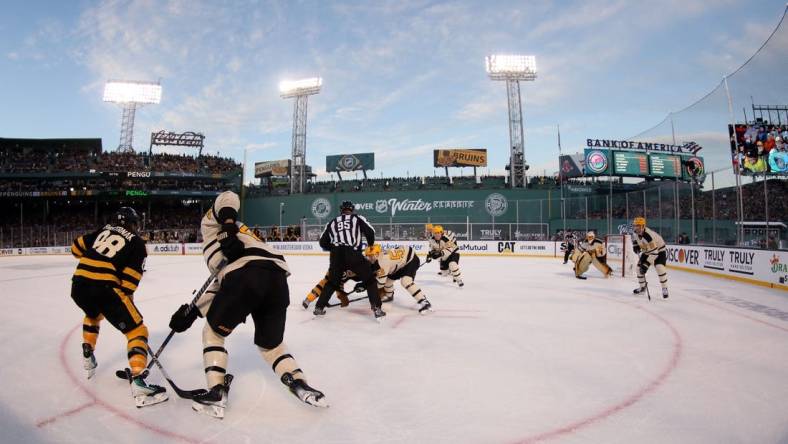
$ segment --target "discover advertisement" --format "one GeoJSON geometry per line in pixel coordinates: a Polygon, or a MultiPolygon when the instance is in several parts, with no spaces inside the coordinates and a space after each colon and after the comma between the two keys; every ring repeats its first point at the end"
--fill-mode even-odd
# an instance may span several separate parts
{"type": "Polygon", "coordinates": [[[681,269],[697,270],[734,279],[753,281],[776,288],[788,289],[788,252],[709,246],[667,245],[667,252],[668,265],[681,269]]]}

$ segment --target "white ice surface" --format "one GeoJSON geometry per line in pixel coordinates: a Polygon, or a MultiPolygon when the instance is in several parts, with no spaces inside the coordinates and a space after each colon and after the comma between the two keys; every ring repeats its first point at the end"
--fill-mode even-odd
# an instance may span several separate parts
{"type": "MultiPolygon", "coordinates": [[[[437,264],[425,265],[416,277],[436,309],[430,316],[419,316],[412,298],[397,283],[395,299],[382,326],[373,321],[367,301],[354,302],[349,308],[331,308],[324,319],[315,320],[299,303],[327,269],[327,257],[289,257],[291,299],[285,341],[312,385],[325,393],[332,407],[324,411],[298,402],[277,379],[254,346],[251,318],[228,338],[229,370],[235,377],[225,420],[221,421],[199,415],[171,392],[168,403],[136,410],[127,385],[113,374],[126,365],[125,338],[104,321],[97,351],[99,366],[95,379],[84,380],[80,350],[82,313],[69,298],[74,259],[63,257],[0,258],[0,343],[3,358],[0,397],[0,442],[147,443],[182,442],[241,443],[510,443],[535,441],[577,443],[788,443],[788,293],[670,270],[671,298],[658,299],[658,285],[651,285],[654,301],[630,294],[636,283],[622,278],[602,279],[593,268],[588,281],[575,280],[569,267],[554,259],[462,257],[461,265],[466,287],[460,290],[436,274],[437,264]]],[[[150,343],[155,350],[166,335],[169,316],[208,276],[200,257],[153,256],[135,299],[150,331],[150,343]]],[[[201,354],[201,318],[190,330],[175,337],[162,355],[162,362],[179,387],[190,389],[205,386],[201,354]]],[[[154,368],[150,381],[165,382],[154,368]]]]}

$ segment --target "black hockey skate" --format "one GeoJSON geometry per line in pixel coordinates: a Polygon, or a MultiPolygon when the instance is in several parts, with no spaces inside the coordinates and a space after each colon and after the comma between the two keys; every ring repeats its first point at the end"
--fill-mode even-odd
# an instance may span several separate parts
{"type": "Polygon", "coordinates": [[[669,296],[668,289],[666,288],[662,288],[662,291],[663,299],[667,299],[669,296]]]}
{"type": "Polygon", "coordinates": [[[130,369],[126,368],[125,371],[130,384],[132,395],[135,401],[136,407],[140,408],[160,403],[168,400],[168,396],[164,387],[152,384],[148,384],[145,380],[149,373],[147,369],[138,375],[132,376],[130,369]]]}
{"type": "Polygon", "coordinates": [[[381,322],[383,321],[386,315],[386,314],[382,309],[381,307],[376,307],[372,309],[376,321],[381,322]]]}
{"type": "Polygon", "coordinates": [[[419,306],[419,310],[418,308],[419,314],[423,315],[428,314],[431,310],[431,305],[429,301],[425,298],[418,302],[419,306]]]}
{"type": "Polygon", "coordinates": [[[646,288],[645,286],[643,287],[639,287],[633,290],[633,294],[641,294],[646,292],[646,288]]]}
{"type": "Polygon", "coordinates": [[[228,397],[230,384],[234,375],[226,374],[224,384],[215,384],[209,391],[193,396],[192,409],[196,411],[218,419],[224,418],[228,397]]]}
{"type": "Polygon", "coordinates": [[[87,379],[91,379],[95,374],[95,370],[97,367],[97,362],[91,345],[87,343],[82,343],[83,357],[83,367],[87,373],[87,379]]]}
{"type": "Polygon", "coordinates": [[[323,393],[311,387],[302,379],[295,379],[291,373],[284,373],[281,378],[282,383],[286,385],[289,389],[298,399],[307,404],[317,407],[327,408],[329,406],[323,393]]]}
{"type": "Polygon", "coordinates": [[[576,276],[577,279],[583,280],[587,280],[587,277],[585,276],[576,276]]]}
{"type": "Polygon", "coordinates": [[[320,317],[325,316],[326,312],[325,307],[322,307],[316,306],[313,312],[314,317],[316,318],[320,317]]]}

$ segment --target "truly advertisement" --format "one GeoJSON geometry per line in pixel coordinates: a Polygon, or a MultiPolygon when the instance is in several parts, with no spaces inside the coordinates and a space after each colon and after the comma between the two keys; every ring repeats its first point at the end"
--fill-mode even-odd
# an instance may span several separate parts
{"type": "Polygon", "coordinates": [[[735,248],[675,245],[668,245],[667,250],[667,257],[669,265],[706,271],[731,277],[740,277],[771,284],[788,285],[788,252],[735,248]]]}

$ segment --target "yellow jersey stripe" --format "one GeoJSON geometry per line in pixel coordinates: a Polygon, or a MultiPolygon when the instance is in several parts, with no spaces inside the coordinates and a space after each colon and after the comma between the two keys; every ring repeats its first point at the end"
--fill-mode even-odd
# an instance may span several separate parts
{"type": "Polygon", "coordinates": [[[121,300],[131,316],[135,323],[139,323],[142,322],[142,317],[138,311],[129,297],[122,291],[116,288],[115,291],[118,296],[121,300]]]}
{"type": "Polygon", "coordinates": [[[138,286],[129,281],[125,280],[123,280],[121,286],[132,291],[136,291],[137,287],[138,286]]]}
{"type": "Polygon", "coordinates": [[[115,275],[106,273],[97,273],[81,269],[77,269],[74,274],[74,276],[79,276],[94,280],[105,281],[111,281],[117,284],[121,284],[115,275]]]}
{"type": "Polygon", "coordinates": [[[80,258],[80,263],[90,266],[100,268],[104,268],[109,269],[115,271],[115,267],[112,263],[104,261],[98,260],[94,260],[86,257],[80,258]]]}
{"type": "Polygon", "coordinates": [[[132,268],[128,267],[123,268],[123,273],[129,276],[134,278],[138,281],[141,279],[142,275],[138,272],[132,268]]]}
{"type": "Polygon", "coordinates": [[[83,252],[84,251],[87,249],[84,242],[83,237],[84,236],[81,236],[77,238],[77,242],[83,252]]]}
{"type": "Polygon", "coordinates": [[[73,254],[76,258],[80,258],[83,256],[83,252],[78,249],[76,245],[72,245],[71,250],[72,256],[73,254]]]}

